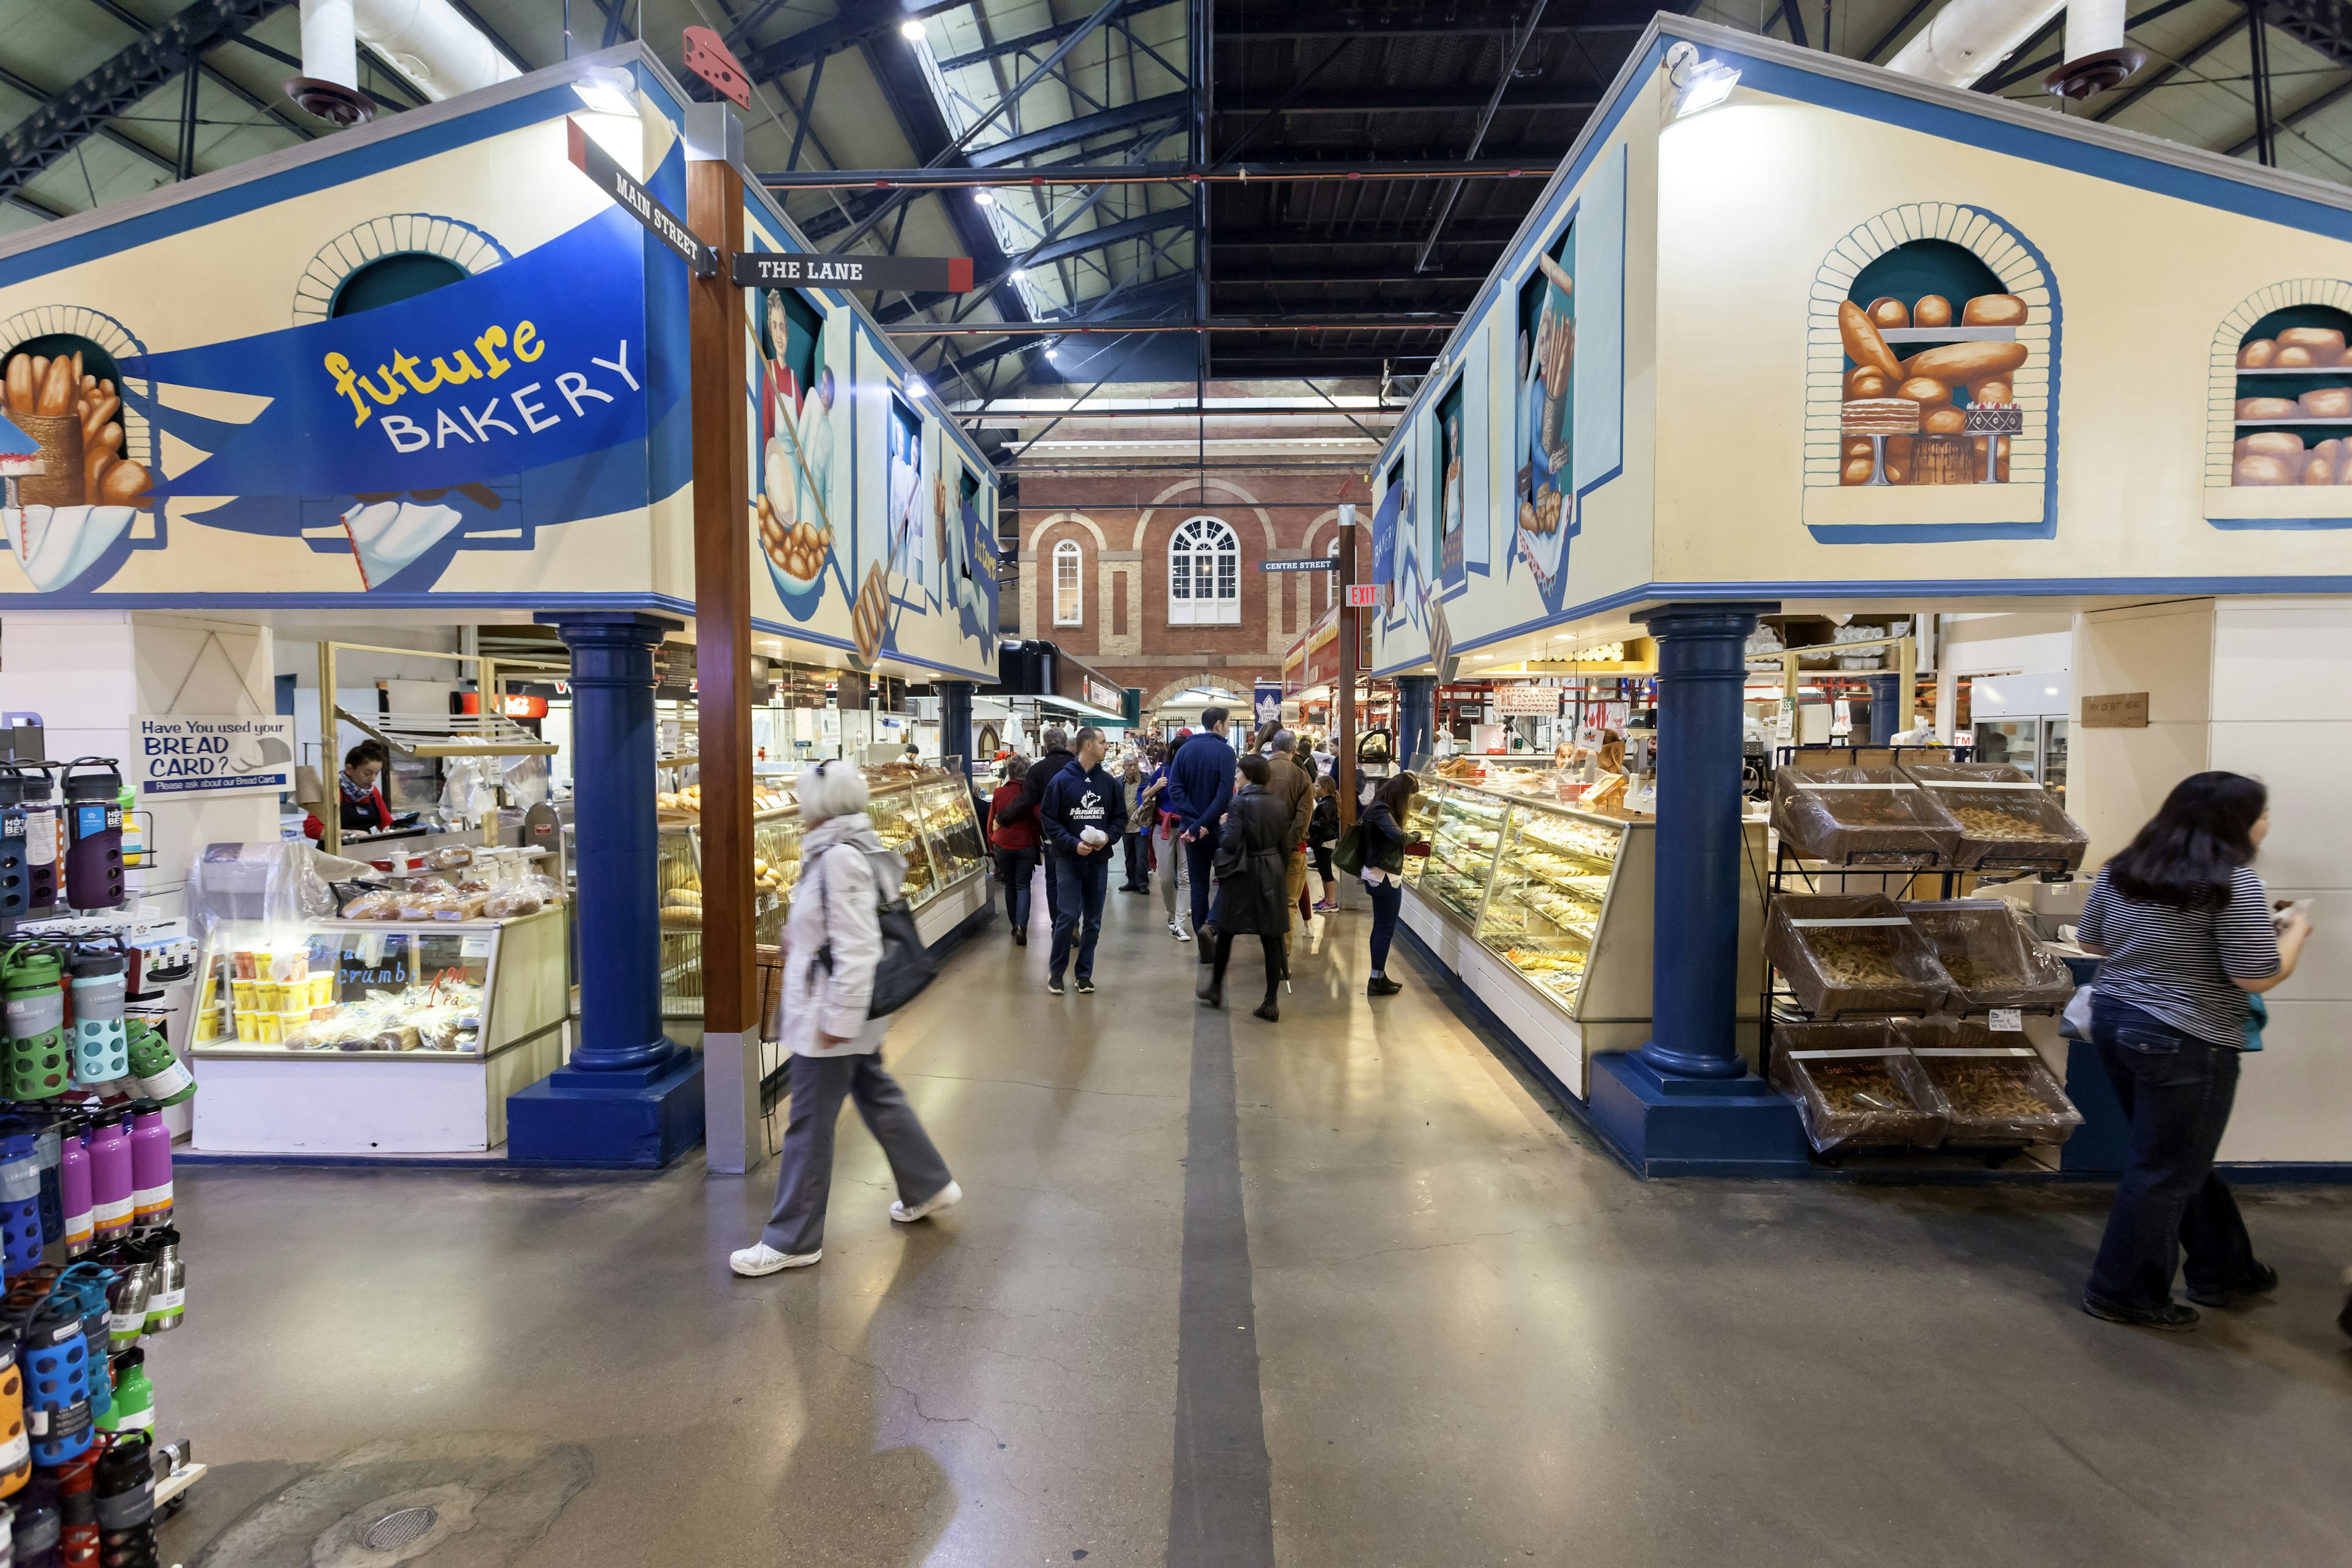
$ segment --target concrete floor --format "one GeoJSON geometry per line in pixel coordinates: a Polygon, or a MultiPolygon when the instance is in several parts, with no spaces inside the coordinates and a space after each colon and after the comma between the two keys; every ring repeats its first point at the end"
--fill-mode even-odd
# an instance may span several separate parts
{"type": "Polygon", "coordinates": [[[2352,1358],[2332,1323],[2352,1245],[2352,1196],[2324,1188],[2247,1194],[2256,1243],[2286,1279],[2277,1299],[2172,1337],[2097,1324],[2073,1308],[2105,1208],[2101,1189],[1634,1182],[1549,1107],[1408,962],[1402,995],[1368,1006],[1360,913],[1304,952],[1278,1027],[1252,1019],[1258,960],[1237,954],[1234,1011],[1195,1009],[1193,949],[1170,941],[1152,900],[1113,894],[1093,998],[1045,994],[1043,942],[1018,951],[997,930],[968,945],[894,1029],[887,1054],[969,1195],[939,1223],[892,1227],[887,1170],[862,1129],[845,1127],[824,1263],[760,1281],[730,1278],[724,1255],[755,1237],[773,1177],[709,1178],[696,1163],[650,1179],[410,1170],[187,1169],[179,1186],[193,1287],[187,1326],[151,1352],[164,1436],[187,1435],[215,1469],[165,1532],[166,1560],[224,1568],[394,1563],[499,1568],[1054,1563],[1195,1564],[1736,1563],[2343,1564],[2352,1550],[2352,1358]],[[437,1507],[444,1521],[409,1554],[358,1549],[350,1534],[404,1500],[437,1507]]]}

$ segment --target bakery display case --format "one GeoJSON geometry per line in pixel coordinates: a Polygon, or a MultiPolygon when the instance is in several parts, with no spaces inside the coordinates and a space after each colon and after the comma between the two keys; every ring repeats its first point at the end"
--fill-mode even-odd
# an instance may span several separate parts
{"type": "Polygon", "coordinates": [[[883,844],[906,858],[907,869],[903,890],[911,909],[919,910],[938,892],[941,881],[925,847],[911,781],[893,787],[875,787],[867,812],[883,844]]]}
{"type": "Polygon", "coordinates": [[[564,908],[553,904],[512,919],[320,920],[292,930],[258,921],[222,921],[207,935],[190,1026],[192,1055],[202,1059],[205,1087],[194,1114],[194,1147],[221,1152],[379,1153],[482,1152],[504,1142],[506,1097],[543,1078],[558,1065],[569,1005],[564,908]]]}
{"type": "Polygon", "coordinates": [[[1625,824],[1598,817],[1585,817],[1539,802],[1514,801],[1504,826],[1490,889],[1475,931],[1479,942],[1534,984],[1573,1008],[1588,970],[1626,831],[1625,824]]]}
{"type": "Polygon", "coordinates": [[[1475,924],[1479,916],[1499,843],[1499,833],[1508,804],[1507,799],[1440,777],[1425,788],[1413,826],[1426,837],[1431,852],[1425,857],[1407,857],[1406,883],[1463,921],[1475,924]]]}
{"type": "Polygon", "coordinates": [[[935,773],[914,784],[914,800],[919,831],[942,888],[984,868],[986,856],[969,789],[950,774],[935,773]]]}

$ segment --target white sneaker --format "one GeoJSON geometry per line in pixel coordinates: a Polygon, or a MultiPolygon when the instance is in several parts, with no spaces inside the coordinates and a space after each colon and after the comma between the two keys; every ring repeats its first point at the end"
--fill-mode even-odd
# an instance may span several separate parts
{"type": "Polygon", "coordinates": [[[1189,942],[1193,939],[1191,932],[1181,921],[1171,921],[1170,929],[1175,939],[1181,942],[1189,942]]]}
{"type": "Polygon", "coordinates": [[[909,1207],[901,1201],[894,1201],[890,1207],[890,1219],[898,1223],[910,1224],[953,1206],[960,1202],[962,1194],[960,1185],[951,1179],[939,1193],[922,1204],[909,1207]]]}
{"type": "Polygon", "coordinates": [[[823,1255],[821,1249],[800,1255],[785,1255],[762,1243],[730,1254],[730,1263],[731,1270],[739,1276],[758,1277],[785,1269],[810,1266],[817,1263],[823,1255]]]}

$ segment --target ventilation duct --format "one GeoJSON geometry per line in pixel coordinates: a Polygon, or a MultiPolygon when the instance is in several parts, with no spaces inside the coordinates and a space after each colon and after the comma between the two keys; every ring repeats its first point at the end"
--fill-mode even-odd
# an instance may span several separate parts
{"type": "Polygon", "coordinates": [[[373,106],[357,86],[357,43],[362,41],[428,100],[436,101],[515,78],[520,74],[484,35],[445,0],[299,0],[304,76],[287,82],[288,95],[307,110],[341,125],[355,124],[371,117],[373,106]]]}
{"type": "Polygon", "coordinates": [[[2125,0],[1949,0],[1889,63],[1891,68],[1952,87],[1969,88],[1996,68],[2063,10],[2066,11],[2063,63],[2042,79],[2045,90],[2080,100],[2117,85],[2146,61],[2144,52],[2125,47],[2125,0]]]}

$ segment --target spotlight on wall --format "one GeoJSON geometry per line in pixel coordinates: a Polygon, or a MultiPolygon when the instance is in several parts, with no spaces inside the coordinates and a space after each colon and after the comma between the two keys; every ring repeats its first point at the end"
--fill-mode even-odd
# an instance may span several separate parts
{"type": "Polygon", "coordinates": [[[904,388],[910,396],[919,398],[927,395],[929,390],[925,381],[920,376],[909,376],[904,388]]]}
{"type": "Polygon", "coordinates": [[[1677,120],[1716,106],[1727,100],[1740,79],[1740,71],[1719,61],[1701,59],[1695,46],[1683,40],[1668,50],[1664,62],[1674,92],[1673,111],[1677,120]]]}
{"type": "Polygon", "coordinates": [[[625,70],[609,68],[591,68],[572,83],[575,93],[587,108],[597,112],[635,117],[639,113],[634,96],[635,79],[625,70]]]}

